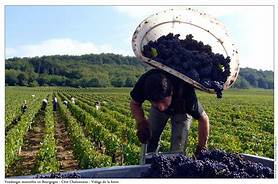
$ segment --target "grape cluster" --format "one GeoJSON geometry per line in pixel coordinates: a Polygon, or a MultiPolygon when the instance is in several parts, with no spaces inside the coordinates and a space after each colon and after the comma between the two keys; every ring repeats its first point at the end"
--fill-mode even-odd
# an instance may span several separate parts
{"type": "Polygon", "coordinates": [[[200,154],[197,159],[193,159],[189,157],[185,156],[181,154],[173,156],[166,157],[165,155],[157,154],[153,156],[151,163],[151,168],[146,172],[142,174],[142,177],[149,178],[274,178],[274,174],[273,170],[268,167],[263,166],[262,164],[246,160],[241,156],[239,154],[227,153],[221,150],[214,149],[216,150],[202,150],[200,154]]]}
{"type": "Polygon", "coordinates": [[[154,60],[163,64],[175,70],[200,83],[207,88],[214,89],[217,94],[218,99],[222,97],[222,92],[224,84],[230,74],[230,57],[225,57],[221,54],[216,53],[216,54],[212,52],[211,46],[203,44],[204,43],[200,41],[194,40],[191,34],[187,35],[185,39],[179,39],[180,34],[173,35],[173,33],[169,33],[168,35],[164,35],[159,38],[155,41],[149,41],[143,48],[143,55],[154,60]]]}
{"type": "Polygon", "coordinates": [[[150,174],[155,177],[161,178],[162,177],[174,177],[175,175],[175,171],[173,167],[173,162],[172,160],[167,158],[167,157],[163,155],[157,156],[159,155],[155,155],[151,160],[151,167],[150,171],[151,173],[143,173],[143,177],[148,177],[149,174],[150,174]]]}

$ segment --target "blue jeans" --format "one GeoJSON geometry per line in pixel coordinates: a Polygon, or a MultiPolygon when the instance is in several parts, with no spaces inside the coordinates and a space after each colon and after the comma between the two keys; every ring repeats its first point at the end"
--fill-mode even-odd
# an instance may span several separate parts
{"type": "Polygon", "coordinates": [[[164,129],[169,118],[171,119],[171,146],[170,150],[173,152],[184,152],[185,146],[187,145],[188,137],[189,130],[192,122],[192,116],[189,115],[185,113],[186,114],[181,114],[169,115],[165,113],[159,111],[159,110],[152,106],[150,110],[150,113],[148,121],[150,123],[151,137],[147,145],[147,152],[155,152],[159,150],[158,142],[160,141],[161,135],[164,129]]]}

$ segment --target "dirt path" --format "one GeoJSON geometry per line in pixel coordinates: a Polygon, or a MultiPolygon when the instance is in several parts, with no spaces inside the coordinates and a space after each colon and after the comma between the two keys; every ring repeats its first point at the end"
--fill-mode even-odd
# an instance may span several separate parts
{"type": "Polygon", "coordinates": [[[57,141],[57,158],[60,164],[60,171],[67,171],[80,169],[78,163],[73,154],[73,151],[71,142],[68,136],[68,132],[67,131],[63,120],[59,113],[60,112],[54,112],[54,118],[56,123],[55,126],[55,138],[57,141]]]}
{"type": "Polygon", "coordinates": [[[35,165],[36,160],[36,156],[40,148],[43,141],[44,133],[44,128],[45,124],[44,119],[45,115],[44,111],[39,111],[34,119],[34,123],[32,126],[31,130],[28,131],[24,139],[24,142],[22,147],[21,148],[21,152],[19,153],[18,160],[8,169],[6,173],[6,177],[13,176],[15,176],[30,175],[34,173],[33,169],[35,165]]]}

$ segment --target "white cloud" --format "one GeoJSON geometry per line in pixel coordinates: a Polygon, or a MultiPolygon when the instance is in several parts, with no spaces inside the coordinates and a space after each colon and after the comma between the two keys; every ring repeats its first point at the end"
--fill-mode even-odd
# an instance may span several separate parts
{"type": "Polygon", "coordinates": [[[131,55],[126,51],[125,51],[113,48],[113,46],[109,44],[107,44],[97,45],[91,42],[81,42],[67,38],[58,38],[56,39],[52,39],[40,42],[41,43],[23,45],[13,48],[6,48],[6,58],[13,57],[30,57],[48,55],[79,55],[88,54],[95,53],[93,54],[106,53],[112,53],[126,55],[131,55]]]}

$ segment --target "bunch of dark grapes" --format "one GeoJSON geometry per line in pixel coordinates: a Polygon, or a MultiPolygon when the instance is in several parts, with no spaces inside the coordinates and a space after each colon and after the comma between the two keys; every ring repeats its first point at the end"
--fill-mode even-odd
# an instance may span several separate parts
{"type": "Polygon", "coordinates": [[[268,167],[263,166],[262,164],[246,160],[238,154],[228,153],[224,151],[215,149],[213,150],[202,150],[200,154],[197,159],[193,159],[189,157],[185,156],[181,154],[173,156],[158,155],[158,154],[153,157],[151,163],[151,167],[147,172],[142,174],[142,177],[153,178],[274,178],[274,174],[273,170],[268,167]]]}
{"type": "Polygon", "coordinates": [[[172,160],[163,155],[154,155],[151,161],[151,168],[150,172],[144,173],[143,177],[149,177],[164,178],[173,177],[176,175],[175,172],[176,171],[173,167],[172,160]]]}
{"type": "Polygon", "coordinates": [[[187,35],[185,39],[179,39],[179,34],[174,35],[170,32],[167,36],[163,35],[155,41],[151,41],[143,47],[143,55],[154,60],[172,68],[179,72],[200,83],[206,87],[215,90],[218,98],[222,98],[222,92],[224,84],[230,74],[230,58],[228,57],[225,58],[222,54],[216,54],[212,52],[211,46],[203,44],[204,43],[200,41],[194,40],[191,34],[187,35]]]}

